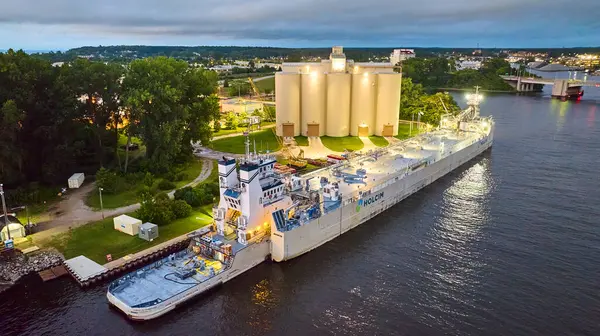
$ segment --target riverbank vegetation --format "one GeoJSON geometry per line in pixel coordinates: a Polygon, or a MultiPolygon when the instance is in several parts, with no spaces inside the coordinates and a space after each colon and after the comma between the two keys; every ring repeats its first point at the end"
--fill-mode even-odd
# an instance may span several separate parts
{"type": "MultiPolygon", "coordinates": [[[[420,84],[426,89],[449,88],[467,88],[471,89],[476,85],[486,90],[511,91],[516,90],[502,79],[500,75],[508,75],[516,70],[512,69],[510,63],[501,58],[494,58],[485,60],[479,70],[471,69],[457,70],[452,59],[435,57],[433,58],[413,58],[406,61],[402,64],[402,71],[405,77],[411,78],[415,84],[420,84]]],[[[522,74],[532,76],[523,69],[520,70],[522,74]]]]}
{"type": "Polygon", "coordinates": [[[188,168],[193,162],[191,142],[209,143],[212,133],[209,123],[219,118],[219,103],[216,95],[217,73],[199,68],[190,67],[187,62],[164,57],[133,60],[127,68],[114,63],[92,62],[80,58],[67,65],[54,67],[48,62],[21,52],[10,51],[0,54],[0,108],[2,117],[0,121],[0,148],[0,179],[8,189],[7,195],[8,207],[46,200],[38,190],[50,186],[55,196],[71,174],[78,172],[93,176],[100,167],[111,172],[117,180],[130,178],[129,174],[145,175],[149,173],[157,177],[157,186],[162,188],[184,185],[198,168],[188,168]]]}

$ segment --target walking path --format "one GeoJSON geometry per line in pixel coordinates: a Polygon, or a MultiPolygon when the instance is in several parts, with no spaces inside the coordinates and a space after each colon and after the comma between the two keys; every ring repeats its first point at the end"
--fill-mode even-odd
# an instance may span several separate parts
{"type": "MultiPolygon", "coordinates": [[[[86,185],[76,190],[59,203],[55,211],[56,217],[49,221],[37,224],[37,232],[31,235],[35,241],[42,241],[48,239],[57,234],[68,230],[94,221],[98,221],[102,219],[102,212],[94,210],[85,204],[85,199],[89,193],[97,190],[95,182],[86,185]]],[[[194,180],[182,187],[194,186],[207,179],[211,173],[213,164],[212,160],[204,159],[201,172],[194,180]]],[[[136,203],[118,208],[104,210],[104,217],[109,217],[132,212],[140,208],[140,203],[136,203]]],[[[174,197],[175,189],[168,193],[169,197],[174,197]]]]}

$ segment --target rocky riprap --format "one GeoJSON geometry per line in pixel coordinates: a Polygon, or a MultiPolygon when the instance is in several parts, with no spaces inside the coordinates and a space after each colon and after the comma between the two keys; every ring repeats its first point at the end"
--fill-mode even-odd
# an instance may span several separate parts
{"type": "Polygon", "coordinates": [[[0,283],[5,284],[10,284],[15,282],[23,276],[33,272],[37,272],[62,264],[64,257],[59,253],[52,250],[42,250],[26,255],[22,254],[20,251],[16,251],[10,255],[6,255],[0,256],[0,283]]]}

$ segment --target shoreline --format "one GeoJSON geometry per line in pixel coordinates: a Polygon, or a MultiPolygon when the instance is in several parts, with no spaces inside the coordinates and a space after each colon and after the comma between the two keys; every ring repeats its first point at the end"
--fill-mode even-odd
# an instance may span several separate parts
{"type": "MultiPolygon", "coordinates": [[[[483,92],[492,93],[513,94],[526,94],[524,95],[540,93],[543,91],[518,92],[520,91],[512,90],[493,90],[481,89],[478,91],[483,92]]],[[[471,88],[432,88],[431,90],[438,92],[443,91],[452,91],[465,92],[467,91],[470,92],[474,90],[471,88]]]]}

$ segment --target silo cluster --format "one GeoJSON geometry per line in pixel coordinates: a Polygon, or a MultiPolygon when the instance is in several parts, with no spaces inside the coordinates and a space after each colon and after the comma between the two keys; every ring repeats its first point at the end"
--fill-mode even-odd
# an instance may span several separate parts
{"type": "Polygon", "coordinates": [[[277,134],[284,137],[299,136],[321,136],[325,135],[334,137],[375,135],[382,136],[397,136],[400,101],[401,74],[394,72],[394,67],[389,63],[357,63],[346,61],[340,49],[335,50],[329,60],[324,60],[318,63],[283,63],[282,72],[275,73],[277,134]]]}

